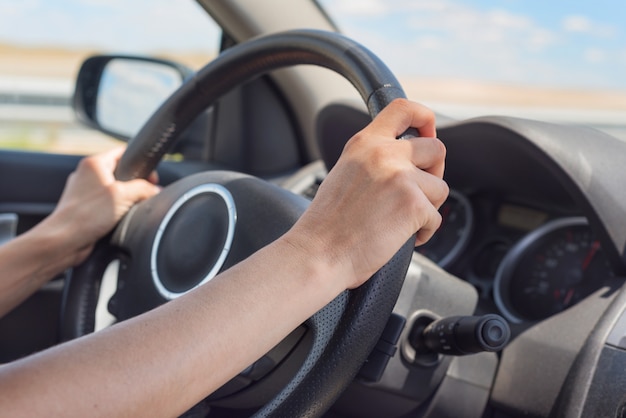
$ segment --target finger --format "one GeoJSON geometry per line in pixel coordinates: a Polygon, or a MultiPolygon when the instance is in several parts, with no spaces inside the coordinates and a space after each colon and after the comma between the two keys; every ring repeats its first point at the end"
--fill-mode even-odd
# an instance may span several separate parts
{"type": "Polygon", "coordinates": [[[418,138],[411,138],[400,142],[400,144],[408,144],[410,147],[411,162],[417,167],[442,179],[444,173],[446,150],[445,146],[439,139],[431,137],[420,137],[418,138]]]}
{"type": "Polygon", "coordinates": [[[420,131],[420,136],[436,137],[435,120],[434,113],[426,107],[414,102],[403,99],[396,99],[383,109],[370,125],[370,129],[375,130],[384,135],[398,137],[410,127],[416,128],[420,131]]]}
{"type": "Polygon", "coordinates": [[[414,199],[411,205],[417,224],[415,227],[417,233],[415,245],[421,245],[428,241],[441,225],[442,216],[437,209],[444,203],[448,196],[449,190],[447,183],[439,178],[422,170],[415,169],[412,177],[414,178],[415,193],[411,193],[414,199]]]}
{"type": "Polygon", "coordinates": [[[90,159],[98,162],[104,166],[108,166],[112,165],[115,166],[119,161],[125,150],[125,147],[121,146],[122,147],[117,147],[103,152],[86,157],[86,159],[90,159]]]}
{"type": "Polygon", "coordinates": [[[437,207],[430,202],[425,195],[423,195],[417,200],[413,211],[417,224],[416,231],[415,246],[421,245],[427,242],[439,228],[441,224],[441,215],[437,209],[437,207]]]}
{"type": "Polygon", "coordinates": [[[102,153],[95,156],[102,164],[102,166],[112,173],[118,164],[120,160],[126,149],[125,145],[120,147],[117,147],[110,150],[102,153]]]}
{"type": "Polygon", "coordinates": [[[126,146],[119,146],[107,151],[106,151],[99,155],[101,155],[106,156],[107,160],[109,158],[116,162],[117,163],[125,151],[126,150],[126,146]]]}
{"type": "Polygon", "coordinates": [[[152,171],[149,175],[147,179],[149,182],[155,185],[157,185],[159,182],[159,177],[157,171],[152,171]]]}
{"type": "Polygon", "coordinates": [[[395,147],[403,148],[404,155],[408,155],[412,164],[418,168],[436,176],[442,178],[444,174],[446,150],[445,146],[438,138],[424,137],[417,137],[399,141],[394,144],[395,147]]]}
{"type": "MultiPolygon", "coordinates": [[[[416,247],[420,246],[426,243],[431,239],[434,234],[438,229],[441,222],[436,220],[426,225],[418,231],[416,235],[415,246],[416,247]]],[[[438,218],[433,218],[436,219],[438,218]]]]}
{"type": "Polygon", "coordinates": [[[103,183],[107,184],[114,181],[113,172],[124,151],[125,147],[118,147],[108,151],[86,157],[81,160],[78,166],[77,170],[82,172],[81,176],[88,176],[92,175],[99,179],[103,183]]]}
{"type": "Polygon", "coordinates": [[[149,198],[157,194],[161,189],[157,186],[143,179],[135,179],[123,183],[122,187],[124,188],[125,194],[129,201],[133,203],[137,203],[144,200],[149,198]]]}
{"type": "Polygon", "coordinates": [[[438,177],[421,170],[415,170],[414,177],[415,175],[415,183],[428,200],[428,201],[436,210],[447,200],[449,193],[449,188],[446,182],[438,177]]]}

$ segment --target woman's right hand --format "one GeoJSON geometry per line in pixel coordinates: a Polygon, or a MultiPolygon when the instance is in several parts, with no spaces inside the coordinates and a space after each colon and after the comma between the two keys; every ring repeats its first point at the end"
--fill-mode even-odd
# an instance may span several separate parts
{"type": "Polygon", "coordinates": [[[326,177],[310,207],[286,237],[292,245],[300,247],[311,257],[319,257],[322,261],[342,270],[342,277],[346,278],[346,288],[354,288],[363,283],[388,261],[413,234],[417,233],[416,245],[425,243],[439,227],[441,219],[438,209],[448,196],[448,186],[443,180],[445,146],[436,137],[434,114],[429,109],[408,100],[398,99],[389,105],[365,128],[350,139],[336,165],[326,177]],[[395,139],[410,127],[417,128],[422,136],[405,140],[395,139]]]}

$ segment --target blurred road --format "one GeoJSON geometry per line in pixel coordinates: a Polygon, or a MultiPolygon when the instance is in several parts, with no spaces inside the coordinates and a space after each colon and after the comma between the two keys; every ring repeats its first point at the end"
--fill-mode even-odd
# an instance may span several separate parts
{"type": "Polygon", "coordinates": [[[117,142],[102,134],[78,124],[71,106],[71,98],[74,86],[73,80],[65,78],[23,76],[0,76],[0,147],[53,151],[63,153],[88,154],[111,148],[117,142]]]}
{"type": "Polygon", "coordinates": [[[510,116],[562,124],[568,124],[589,126],[602,131],[626,141],[626,110],[602,109],[567,108],[519,106],[475,106],[464,104],[429,102],[427,105],[441,114],[456,119],[460,120],[483,116],[499,115],[504,116],[510,116]]]}
{"type": "MultiPolygon", "coordinates": [[[[77,136],[92,135],[94,131],[81,128],[76,122],[70,106],[73,92],[73,80],[65,78],[26,76],[0,76],[0,141],[3,133],[17,129],[24,130],[26,125],[30,130],[52,126],[55,130],[54,134],[56,142],[67,140],[75,141],[77,136]]],[[[459,120],[488,115],[506,115],[558,123],[587,125],[606,132],[626,141],[626,109],[609,108],[605,109],[594,108],[542,106],[518,105],[514,106],[502,104],[496,105],[476,105],[455,103],[450,100],[424,100],[424,103],[440,114],[459,120]]]]}

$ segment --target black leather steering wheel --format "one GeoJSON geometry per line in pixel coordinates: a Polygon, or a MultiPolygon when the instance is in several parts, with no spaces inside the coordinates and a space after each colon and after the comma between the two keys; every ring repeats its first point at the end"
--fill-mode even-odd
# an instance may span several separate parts
{"type": "MultiPolygon", "coordinates": [[[[134,207],[118,226],[110,238],[100,242],[89,260],[75,270],[66,287],[62,320],[64,339],[70,339],[93,331],[95,305],[104,268],[112,258],[121,258],[117,292],[108,305],[119,321],[137,315],[189,290],[257,250],[284,233],[305,210],[308,201],[254,177],[230,172],[208,172],[187,177],[165,188],[159,195],[134,207]]],[[[188,80],[162,105],[130,143],[117,168],[116,177],[123,180],[148,176],[184,129],[197,115],[234,86],[278,68],[299,64],[311,64],[329,68],[343,75],[357,88],[373,117],[394,98],[406,97],[395,77],[377,57],[356,42],[335,33],[310,30],[298,30],[261,37],[230,48],[188,80]]],[[[321,416],[353,379],[380,337],[401,289],[413,251],[413,238],[362,287],[342,294],[306,322],[311,345],[298,370],[281,391],[256,412],[257,416],[321,416]]]]}

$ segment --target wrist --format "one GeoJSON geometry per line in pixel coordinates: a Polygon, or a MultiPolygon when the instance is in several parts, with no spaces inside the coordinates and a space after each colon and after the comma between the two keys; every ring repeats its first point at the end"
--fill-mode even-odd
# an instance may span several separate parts
{"type": "Polygon", "coordinates": [[[297,226],[279,239],[284,249],[282,258],[291,262],[303,275],[308,282],[320,289],[325,289],[330,300],[351,286],[354,281],[353,276],[354,270],[343,261],[337,251],[333,251],[320,237],[314,234],[304,234],[297,232],[297,226]]]}
{"type": "Polygon", "coordinates": [[[74,227],[77,223],[68,218],[61,212],[55,211],[31,230],[27,232],[27,238],[35,243],[36,247],[40,249],[38,256],[50,266],[52,271],[53,276],[68,268],[76,265],[84,260],[86,254],[88,254],[92,246],[80,239],[81,235],[80,229],[74,227]]]}

